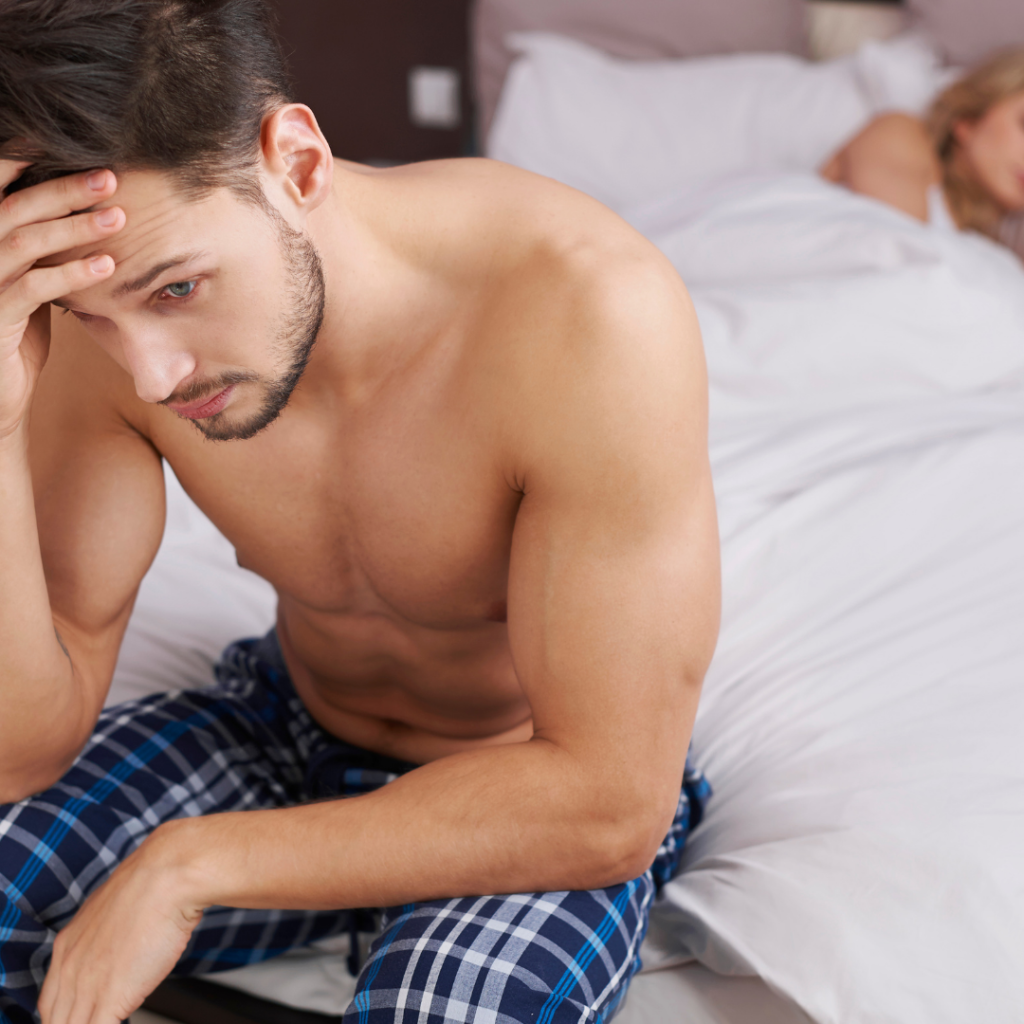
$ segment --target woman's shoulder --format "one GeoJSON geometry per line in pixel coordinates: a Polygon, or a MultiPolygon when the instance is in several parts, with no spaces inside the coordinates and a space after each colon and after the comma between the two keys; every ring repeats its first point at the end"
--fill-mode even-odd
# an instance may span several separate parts
{"type": "Polygon", "coordinates": [[[877,117],[868,124],[823,166],[820,173],[828,180],[845,186],[856,192],[885,202],[923,221],[929,220],[929,189],[942,182],[942,167],[927,128],[922,121],[907,114],[892,112],[877,117]]]}
{"type": "Polygon", "coordinates": [[[889,112],[876,117],[843,147],[848,158],[868,160],[875,164],[885,164],[906,171],[917,171],[930,180],[938,181],[941,177],[940,164],[933,141],[923,121],[909,114],[898,112],[889,112]]]}

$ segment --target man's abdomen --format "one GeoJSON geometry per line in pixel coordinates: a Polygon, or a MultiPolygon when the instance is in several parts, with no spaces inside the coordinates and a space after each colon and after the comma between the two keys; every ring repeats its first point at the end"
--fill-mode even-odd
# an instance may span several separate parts
{"type": "Polygon", "coordinates": [[[278,616],[278,632],[283,654],[297,691],[321,727],[349,743],[418,764],[483,746],[530,740],[533,732],[529,705],[516,676],[509,652],[505,624],[483,620],[452,630],[427,629],[381,614],[334,616],[312,615],[282,598],[278,616]]]}

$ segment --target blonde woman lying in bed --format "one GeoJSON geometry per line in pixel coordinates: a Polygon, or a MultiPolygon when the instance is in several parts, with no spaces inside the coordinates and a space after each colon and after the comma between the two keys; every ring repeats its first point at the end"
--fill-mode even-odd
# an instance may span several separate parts
{"type": "Polygon", "coordinates": [[[820,171],[825,178],[888,203],[921,220],[979,231],[998,239],[1005,216],[1024,212],[1024,49],[996,55],[942,92],[924,121],[898,112],[877,117],[828,161],[820,171]]]}

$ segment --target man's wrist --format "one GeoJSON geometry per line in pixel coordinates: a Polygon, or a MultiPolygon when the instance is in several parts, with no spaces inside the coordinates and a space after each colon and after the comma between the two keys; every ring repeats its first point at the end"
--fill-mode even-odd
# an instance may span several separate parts
{"type": "Polygon", "coordinates": [[[8,428],[0,429],[0,454],[13,453],[20,456],[27,452],[28,442],[28,428],[26,419],[22,419],[16,424],[8,428]]]}
{"type": "Polygon", "coordinates": [[[172,820],[161,825],[150,836],[139,851],[148,869],[157,874],[164,890],[172,895],[174,903],[187,913],[201,912],[217,902],[214,893],[212,865],[206,854],[210,819],[199,817],[172,820]]]}

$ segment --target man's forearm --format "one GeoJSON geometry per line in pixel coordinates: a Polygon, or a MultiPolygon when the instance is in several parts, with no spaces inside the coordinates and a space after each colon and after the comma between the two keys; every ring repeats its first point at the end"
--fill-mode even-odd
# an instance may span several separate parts
{"type": "Polygon", "coordinates": [[[55,630],[40,550],[24,425],[18,432],[0,440],[0,803],[22,795],[20,779],[33,777],[64,757],[74,732],[76,700],[71,660],[55,630]]]}
{"type": "Polygon", "coordinates": [[[597,888],[621,882],[646,870],[669,823],[672,808],[653,808],[650,801],[633,798],[551,743],[536,738],[530,742],[480,750],[431,763],[366,796],[287,809],[226,814],[170,823],[150,840],[153,864],[190,907],[221,905],[251,908],[326,909],[390,905],[459,895],[597,888]]]}

